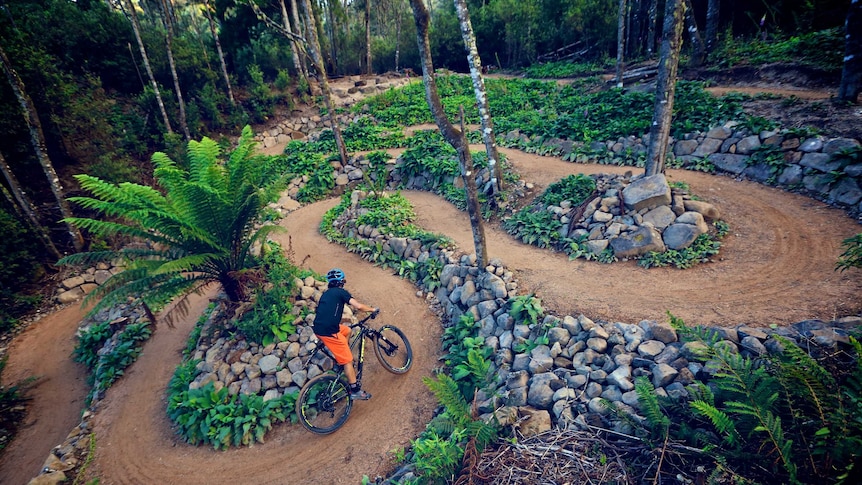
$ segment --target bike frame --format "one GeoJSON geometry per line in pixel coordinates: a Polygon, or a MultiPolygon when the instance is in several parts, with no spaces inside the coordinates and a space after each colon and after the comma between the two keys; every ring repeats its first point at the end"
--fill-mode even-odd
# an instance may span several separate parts
{"type": "MultiPolygon", "coordinates": [[[[350,330],[359,328],[359,332],[350,338],[349,345],[354,358],[354,364],[357,380],[357,384],[361,382],[364,364],[365,344],[367,338],[372,338],[376,331],[365,323],[372,318],[372,314],[370,314],[355,324],[349,325],[350,330]]],[[[335,362],[334,356],[322,341],[318,340],[317,346],[305,362],[303,367],[307,368],[318,352],[323,352],[334,362],[333,371],[340,375],[343,375],[343,367],[335,362]]]]}

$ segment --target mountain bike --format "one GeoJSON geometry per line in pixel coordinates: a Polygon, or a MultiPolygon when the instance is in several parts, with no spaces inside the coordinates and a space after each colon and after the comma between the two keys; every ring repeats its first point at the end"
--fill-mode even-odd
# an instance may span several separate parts
{"type": "MultiPolygon", "coordinates": [[[[307,430],[319,434],[329,434],[340,428],[347,421],[354,401],[350,396],[350,388],[342,366],[336,364],[334,368],[309,380],[302,388],[296,402],[296,411],[299,421],[307,430]]],[[[378,329],[371,328],[367,322],[377,317],[378,309],[351,326],[350,347],[353,355],[357,378],[357,383],[361,382],[365,352],[365,341],[371,341],[377,359],[387,371],[396,374],[405,374],[412,364],[413,358],[412,348],[403,331],[392,325],[384,325],[378,329]]],[[[321,351],[334,360],[334,357],[322,341],[318,341],[317,345],[305,362],[306,368],[321,351]]]]}

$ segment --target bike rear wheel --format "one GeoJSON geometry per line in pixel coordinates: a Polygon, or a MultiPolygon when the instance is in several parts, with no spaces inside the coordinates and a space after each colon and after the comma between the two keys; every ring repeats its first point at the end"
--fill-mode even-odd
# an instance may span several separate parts
{"type": "Polygon", "coordinates": [[[408,340],[404,333],[398,328],[392,325],[385,325],[379,329],[374,341],[374,351],[377,358],[384,368],[388,371],[395,374],[403,374],[407,372],[412,364],[413,356],[412,349],[408,340]]]}
{"type": "Polygon", "coordinates": [[[325,373],[311,379],[303,386],[296,403],[296,411],[299,421],[307,430],[319,434],[329,434],[340,428],[347,420],[352,407],[352,402],[348,385],[340,376],[333,373],[325,373]]]}

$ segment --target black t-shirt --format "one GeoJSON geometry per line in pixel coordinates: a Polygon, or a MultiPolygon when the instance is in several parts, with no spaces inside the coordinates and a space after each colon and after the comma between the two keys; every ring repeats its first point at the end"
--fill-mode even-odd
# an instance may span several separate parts
{"type": "Polygon", "coordinates": [[[352,297],[350,293],[343,288],[337,287],[333,287],[326,290],[320,298],[313,324],[313,330],[316,335],[330,336],[338,333],[344,307],[349,302],[352,297]]]}

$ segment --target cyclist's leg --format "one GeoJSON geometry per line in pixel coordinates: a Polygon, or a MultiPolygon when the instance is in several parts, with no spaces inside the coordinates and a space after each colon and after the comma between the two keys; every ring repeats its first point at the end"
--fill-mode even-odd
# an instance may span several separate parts
{"type": "Polygon", "coordinates": [[[345,376],[350,386],[351,396],[355,399],[369,399],[371,395],[361,390],[357,382],[356,370],[353,364],[353,358],[350,349],[348,339],[351,329],[347,326],[341,325],[338,333],[332,336],[318,336],[330,350],[335,357],[337,363],[343,366],[345,376]]]}

